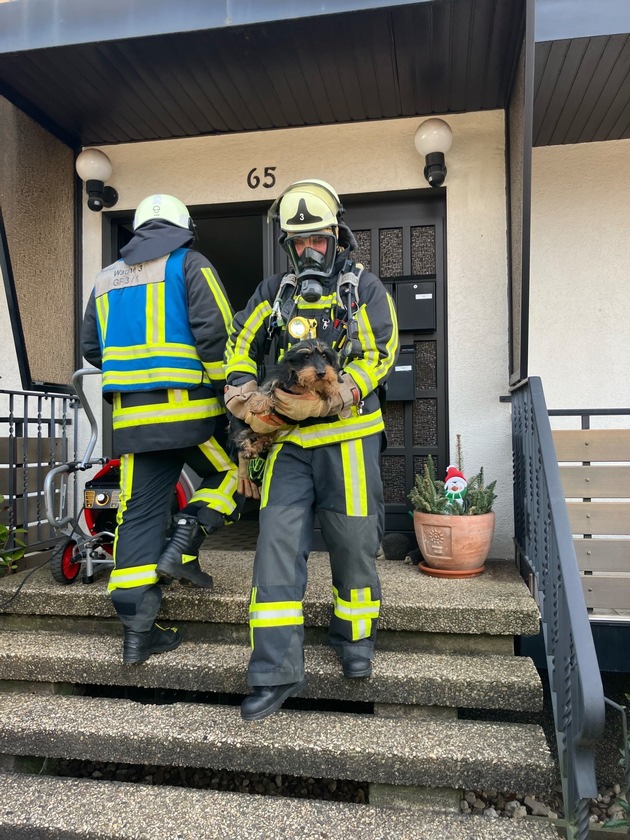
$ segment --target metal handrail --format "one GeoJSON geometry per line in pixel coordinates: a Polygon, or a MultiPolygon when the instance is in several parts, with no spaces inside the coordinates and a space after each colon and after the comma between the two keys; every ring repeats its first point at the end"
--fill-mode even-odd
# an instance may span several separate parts
{"type": "Polygon", "coordinates": [[[67,525],[71,526],[70,533],[78,531],[87,539],[87,535],[79,527],[76,509],[73,514],[63,515],[64,505],[60,506],[62,512],[58,515],[54,508],[54,496],[57,476],[64,474],[70,474],[86,470],[98,464],[105,463],[103,458],[90,460],[98,439],[98,425],[93,411],[83,389],[83,377],[90,375],[101,375],[100,369],[94,368],[83,368],[73,372],[72,383],[80,403],[88,419],[90,427],[90,437],[83,457],[78,461],[62,464],[54,468],[46,475],[44,483],[44,496],[46,515],[51,526],[60,531],[67,525]]]}
{"type": "MultiPolygon", "coordinates": [[[[6,445],[4,473],[6,481],[3,490],[8,511],[8,523],[10,535],[20,528],[28,529],[25,538],[28,553],[51,547],[58,541],[58,536],[43,516],[45,475],[58,460],[68,461],[70,452],[76,452],[78,430],[77,423],[78,400],[75,395],[63,392],[0,389],[0,434],[6,445]]],[[[64,510],[69,497],[65,491],[59,496],[60,510],[64,510]]]]}
{"type": "Polygon", "coordinates": [[[605,721],[605,704],[600,672],[584,597],[541,379],[532,377],[517,385],[512,392],[512,434],[513,440],[515,540],[518,561],[522,572],[527,574],[540,608],[555,724],[567,828],[568,840],[587,840],[589,832],[589,799],[598,796],[595,769],[595,746],[602,737],[605,721]]]}

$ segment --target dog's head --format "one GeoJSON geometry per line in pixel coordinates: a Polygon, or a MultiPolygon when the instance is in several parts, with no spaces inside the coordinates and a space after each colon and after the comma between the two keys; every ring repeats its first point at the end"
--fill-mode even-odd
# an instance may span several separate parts
{"type": "Polygon", "coordinates": [[[291,371],[292,376],[299,385],[310,390],[324,392],[336,389],[339,377],[339,362],[337,353],[324,342],[317,339],[305,339],[289,347],[281,362],[291,371]]]}

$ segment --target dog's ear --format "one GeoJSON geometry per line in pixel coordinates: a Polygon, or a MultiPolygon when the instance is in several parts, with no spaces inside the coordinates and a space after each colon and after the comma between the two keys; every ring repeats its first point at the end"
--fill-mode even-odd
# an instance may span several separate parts
{"type": "Polygon", "coordinates": [[[338,355],[333,349],[326,345],[324,352],[324,356],[326,360],[330,365],[336,369],[338,369],[339,365],[339,360],[338,355]]]}

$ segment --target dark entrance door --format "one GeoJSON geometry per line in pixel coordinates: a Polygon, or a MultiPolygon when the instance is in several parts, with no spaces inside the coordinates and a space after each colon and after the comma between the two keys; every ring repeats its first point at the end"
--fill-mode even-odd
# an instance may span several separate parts
{"type": "Polygon", "coordinates": [[[448,455],[446,332],[445,235],[445,201],[443,195],[426,194],[364,199],[345,199],[346,220],[358,240],[357,260],[380,277],[394,298],[399,319],[401,352],[395,370],[389,379],[387,406],[385,419],[388,443],[381,460],[386,507],[386,531],[413,531],[413,522],[408,512],[411,507],[407,495],[413,484],[415,473],[421,471],[428,455],[434,456],[439,476],[446,470],[448,455]]]}

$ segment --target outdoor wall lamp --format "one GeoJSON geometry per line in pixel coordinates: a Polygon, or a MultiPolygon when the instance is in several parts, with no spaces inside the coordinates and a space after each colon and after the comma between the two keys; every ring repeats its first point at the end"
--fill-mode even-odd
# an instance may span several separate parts
{"type": "Polygon", "coordinates": [[[104,184],[112,174],[112,164],[107,155],[98,149],[90,148],[83,150],[78,156],[75,163],[77,174],[85,183],[88,196],[87,204],[89,209],[99,213],[103,208],[113,207],[118,202],[118,192],[113,188],[104,184]]]}
{"type": "Polygon", "coordinates": [[[445,161],[445,154],[451,148],[452,140],[452,131],[450,127],[444,120],[437,118],[430,118],[422,123],[416,131],[414,137],[414,142],[416,149],[421,156],[425,158],[424,176],[432,188],[443,185],[447,172],[445,161]]]}

